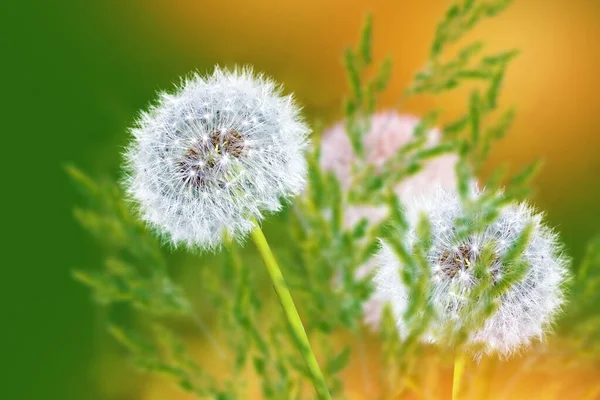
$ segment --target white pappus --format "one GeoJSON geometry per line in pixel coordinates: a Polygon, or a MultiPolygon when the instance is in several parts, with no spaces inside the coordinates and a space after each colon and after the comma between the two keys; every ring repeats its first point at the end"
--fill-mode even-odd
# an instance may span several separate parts
{"type": "Polygon", "coordinates": [[[161,93],[157,102],[140,116],[135,127],[131,129],[133,139],[126,150],[125,183],[128,194],[138,206],[142,218],[173,244],[184,244],[191,248],[214,249],[220,245],[224,234],[240,240],[253,228],[253,221],[262,219],[264,213],[275,212],[281,208],[281,201],[301,192],[305,186],[306,168],[305,153],[307,148],[309,129],[304,123],[291,96],[283,96],[280,87],[262,75],[256,75],[248,68],[228,71],[216,68],[212,75],[205,77],[195,74],[183,80],[173,93],[161,93]]]}
{"type": "MultiPolygon", "coordinates": [[[[528,224],[532,226],[531,234],[521,259],[529,265],[525,275],[497,299],[497,308],[484,323],[481,329],[469,333],[468,342],[473,345],[475,355],[495,352],[506,356],[537,339],[541,339],[564,303],[564,286],[569,277],[568,265],[570,260],[565,256],[556,234],[542,223],[542,216],[525,203],[507,205],[501,209],[498,219],[483,231],[456,243],[453,231],[454,222],[462,213],[458,195],[453,191],[446,191],[440,188],[430,195],[406,203],[405,214],[410,226],[406,239],[409,250],[416,240],[416,225],[422,212],[431,224],[432,246],[426,255],[430,271],[431,285],[427,298],[434,311],[433,320],[423,337],[426,342],[444,342],[443,331],[451,322],[455,323],[472,290],[478,282],[473,269],[485,245],[493,243],[495,249],[489,269],[493,287],[512,266],[503,264],[502,257],[515,242],[528,224]]],[[[377,256],[378,269],[374,279],[376,293],[390,303],[401,335],[406,334],[407,326],[404,317],[408,300],[408,289],[400,277],[400,270],[404,267],[389,245],[384,242],[377,256]]]]}

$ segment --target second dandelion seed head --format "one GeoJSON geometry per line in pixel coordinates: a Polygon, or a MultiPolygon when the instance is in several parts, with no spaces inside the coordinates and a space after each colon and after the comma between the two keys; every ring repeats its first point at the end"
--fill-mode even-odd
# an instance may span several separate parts
{"type": "MultiPolygon", "coordinates": [[[[429,221],[431,229],[431,246],[426,253],[426,261],[430,267],[430,284],[426,297],[433,311],[432,322],[424,335],[424,341],[442,343],[447,340],[448,327],[461,327],[471,317],[470,313],[485,306],[485,301],[490,299],[489,292],[483,293],[473,300],[473,291],[481,282],[482,276],[477,273],[476,264],[484,262],[490,282],[488,290],[492,290],[502,283],[505,276],[513,274],[521,261],[527,265],[525,272],[494,300],[495,306],[494,310],[477,330],[469,333],[468,342],[478,347],[477,352],[494,352],[509,354],[528,344],[535,338],[541,338],[549,327],[564,301],[564,285],[568,277],[568,259],[564,256],[556,234],[543,224],[541,216],[526,204],[514,204],[502,208],[496,221],[481,231],[457,240],[455,225],[457,219],[464,216],[458,196],[455,192],[439,189],[432,194],[414,200],[407,204],[405,212],[410,227],[406,235],[406,246],[411,249],[417,240],[417,227],[420,216],[425,215],[429,221]],[[507,262],[506,256],[529,225],[531,233],[518,261],[507,262]],[[486,248],[492,248],[491,252],[482,259],[486,248]]],[[[401,334],[406,334],[410,329],[404,315],[409,304],[410,286],[401,279],[401,272],[406,266],[401,263],[390,245],[384,242],[377,258],[378,268],[375,278],[376,294],[391,304],[401,334]]]]}

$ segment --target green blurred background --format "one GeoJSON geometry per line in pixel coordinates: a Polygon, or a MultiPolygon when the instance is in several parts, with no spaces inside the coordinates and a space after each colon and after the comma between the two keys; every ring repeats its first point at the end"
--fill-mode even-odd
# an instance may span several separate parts
{"type": "MultiPolygon", "coordinates": [[[[72,162],[91,174],[118,176],[119,155],[136,112],[152,100],[156,90],[170,88],[179,76],[195,69],[206,72],[214,65],[250,64],[284,82],[288,91],[294,91],[310,117],[330,122],[340,115],[340,104],[346,88],[340,56],[344,47],[354,44],[363,16],[368,9],[374,13],[375,56],[394,55],[394,76],[380,106],[391,106],[414,72],[423,65],[434,28],[449,1],[368,0],[304,1],[257,0],[251,1],[60,0],[56,1],[5,1],[1,7],[3,89],[2,190],[4,224],[2,358],[5,366],[0,397],[8,399],[106,399],[104,388],[115,375],[100,373],[96,362],[104,348],[102,319],[87,290],[70,277],[72,268],[98,265],[100,255],[91,238],[76,225],[71,210],[79,200],[62,167],[72,162]]],[[[535,203],[547,212],[550,223],[559,229],[572,255],[579,260],[587,239],[600,230],[600,0],[517,0],[506,13],[478,29],[472,34],[487,41],[492,49],[519,47],[523,53],[509,69],[503,103],[516,105],[519,114],[515,127],[493,153],[489,168],[507,162],[514,169],[541,156],[546,165],[536,181],[535,203]]],[[[463,93],[435,98],[427,98],[409,103],[403,110],[419,114],[434,106],[456,113],[464,107],[463,93]]],[[[140,398],[133,391],[111,400],[140,398]]]]}

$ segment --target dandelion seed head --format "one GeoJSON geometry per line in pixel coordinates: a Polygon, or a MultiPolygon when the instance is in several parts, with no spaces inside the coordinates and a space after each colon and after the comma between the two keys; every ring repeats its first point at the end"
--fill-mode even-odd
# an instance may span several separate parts
{"type": "Polygon", "coordinates": [[[299,110],[290,96],[283,96],[280,88],[269,79],[246,68],[227,71],[217,68],[210,77],[194,74],[180,83],[174,93],[162,93],[156,103],[140,115],[136,125],[131,131],[133,138],[125,154],[126,185],[128,194],[138,206],[142,218],[175,245],[183,244],[193,248],[215,249],[221,242],[224,233],[228,233],[237,239],[243,238],[253,227],[252,219],[261,220],[264,214],[277,211],[281,208],[281,202],[302,191],[305,184],[306,169],[305,154],[309,130],[300,117],[299,110]]]}
{"type": "MultiPolygon", "coordinates": [[[[431,194],[407,202],[405,212],[412,233],[407,235],[407,247],[413,245],[416,227],[421,213],[425,214],[431,223],[432,245],[426,256],[431,269],[431,286],[427,297],[434,311],[434,319],[425,335],[432,342],[444,342],[444,328],[460,316],[472,290],[479,282],[474,268],[487,244],[505,241],[505,246],[496,246],[488,266],[493,288],[514,265],[504,265],[503,257],[528,224],[532,224],[533,229],[522,258],[528,265],[525,275],[498,298],[498,308],[484,323],[481,329],[471,332],[467,342],[481,346],[484,352],[497,352],[504,355],[510,354],[538,339],[548,330],[564,302],[564,286],[569,277],[568,267],[569,259],[564,256],[556,234],[543,224],[541,215],[537,213],[527,203],[514,204],[503,207],[496,223],[489,226],[482,232],[469,236],[456,245],[452,245],[454,220],[463,215],[457,193],[439,188],[431,194]]],[[[389,302],[397,318],[399,332],[404,335],[409,328],[403,318],[407,307],[409,292],[400,277],[400,272],[404,267],[387,244],[383,243],[377,257],[377,271],[375,277],[375,294],[381,303],[389,302]]]]}

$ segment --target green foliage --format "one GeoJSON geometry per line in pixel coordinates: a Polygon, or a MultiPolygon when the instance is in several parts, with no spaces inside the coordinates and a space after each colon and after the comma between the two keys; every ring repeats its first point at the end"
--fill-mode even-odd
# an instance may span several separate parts
{"type": "Polygon", "coordinates": [[[382,375],[381,380],[383,383],[386,395],[385,398],[393,398],[393,395],[401,390],[402,386],[398,378],[406,375],[402,373],[406,370],[401,363],[409,359],[402,356],[401,349],[401,341],[397,329],[393,313],[390,306],[386,305],[383,311],[380,326],[381,352],[382,356],[382,375]]]}
{"type": "Polygon", "coordinates": [[[118,322],[109,322],[109,333],[130,352],[134,364],[143,370],[171,376],[181,388],[202,396],[217,395],[222,396],[221,390],[216,387],[214,381],[188,357],[180,339],[165,326],[165,317],[197,320],[193,307],[186,294],[180,286],[174,283],[168,274],[167,265],[161,249],[160,243],[134,215],[126,203],[120,188],[109,181],[96,182],[74,167],[68,167],[67,171],[88,201],[89,209],[75,209],[75,215],[79,222],[98,239],[103,246],[106,257],[103,270],[78,270],[73,273],[75,278],[92,289],[94,297],[100,304],[112,310],[118,307],[126,307],[130,313],[134,312],[148,323],[143,326],[124,327],[118,322]]]}
{"type": "Polygon", "coordinates": [[[187,392],[203,397],[211,396],[222,399],[235,399],[234,393],[229,389],[224,391],[219,389],[213,379],[203,371],[189,355],[183,343],[174,333],[163,326],[157,324],[152,327],[152,342],[146,342],[134,332],[125,329],[114,325],[109,325],[109,332],[119,343],[129,350],[134,364],[140,369],[147,372],[166,376],[174,380],[180,388],[187,392]]]}
{"type": "Polygon", "coordinates": [[[598,307],[600,300],[600,235],[591,240],[587,247],[586,254],[577,269],[570,288],[571,298],[563,317],[558,326],[559,341],[567,343],[569,348],[575,351],[580,357],[597,359],[600,352],[600,314],[598,307]]]}
{"type": "MultiPolygon", "coordinates": [[[[96,301],[110,310],[122,311],[124,306],[128,315],[135,315],[134,323],[128,318],[119,318],[118,312],[110,312],[109,332],[129,353],[134,365],[143,371],[169,377],[182,389],[201,398],[224,399],[244,398],[244,379],[240,377],[250,365],[261,378],[263,395],[267,399],[299,399],[306,374],[305,368],[294,348],[287,341],[286,328],[282,320],[265,319],[252,268],[246,265],[236,246],[230,243],[223,253],[222,262],[198,270],[201,280],[199,290],[218,315],[214,329],[209,329],[196,312],[191,296],[168,275],[166,258],[162,253],[160,242],[132,215],[120,188],[109,181],[97,182],[70,166],[67,171],[88,199],[89,208],[76,210],[75,214],[81,224],[99,239],[107,256],[101,270],[78,270],[74,272],[75,278],[90,288],[96,301]],[[213,347],[217,362],[230,371],[230,376],[223,378],[212,374],[215,363],[197,363],[187,350],[180,332],[166,326],[183,323],[197,326],[213,347]],[[226,348],[218,343],[210,331],[216,329],[225,333],[218,339],[226,341],[226,348]]],[[[332,356],[326,373],[341,388],[337,375],[347,361],[348,356],[341,353],[332,356]]]]}
{"type": "Polygon", "coordinates": [[[372,15],[368,14],[362,28],[357,51],[348,47],[344,53],[344,64],[350,86],[351,96],[345,99],[344,109],[346,117],[345,126],[353,148],[356,154],[362,158],[364,154],[362,140],[364,133],[368,131],[370,123],[369,116],[375,111],[377,95],[385,90],[391,74],[392,62],[390,58],[386,58],[379,66],[375,74],[365,79],[368,70],[372,63],[373,22],[372,15]]]}
{"type": "Polygon", "coordinates": [[[92,289],[97,302],[104,305],[109,305],[113,303],[128,303],[134,308],[142,312],[157,315],[188,315],[192,314],[192,308],[183,291],[167,277],[159,273],[155,273],[147,277],[142,276],[135,267],[118,259],[108,258],[105,262],[104,270],[100,272],[96,271],[74,271],[74,277],[79,281],[92,289]]]}
{"type": "Polygon", "coordinates": [[[433,43],[431,47],[430,54],[432,59],[438,58],[447,45],[454,43],[461,39],[463,35],[472,29],[485,17],[493,17],[503,10],[510,2],[510,0],[483,1],[467,0],[462,2],[456,2],[450,6],[441,22],[438,25],[433,43]]]}

